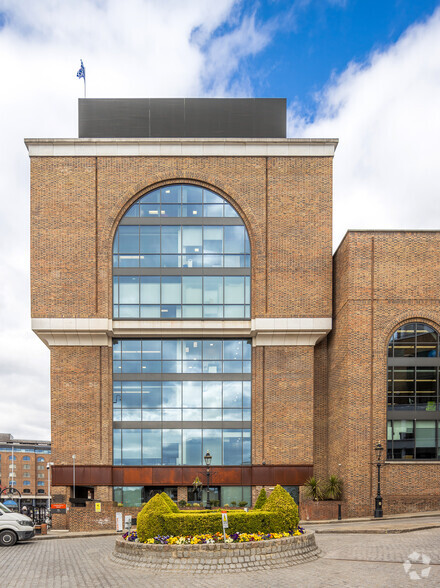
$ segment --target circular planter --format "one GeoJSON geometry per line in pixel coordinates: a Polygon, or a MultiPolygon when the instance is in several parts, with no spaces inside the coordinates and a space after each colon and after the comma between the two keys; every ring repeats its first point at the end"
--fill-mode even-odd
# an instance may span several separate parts
{"type": "Polygon", "coordinates": [[[121,538],[117,538],[112,556],[113,561],[132,567],[145,567],[153,570],[175,572],[187,571],[203,573],[207,571],[236,572],[249,569],[264,569],[288,567],[316,559],[321,553],[316,545],[314,532],[310,531],[303,535],[277,539],[239,543],[228,543],[184,545],[170,545],[146,544],[126,541],[121,538]]]}

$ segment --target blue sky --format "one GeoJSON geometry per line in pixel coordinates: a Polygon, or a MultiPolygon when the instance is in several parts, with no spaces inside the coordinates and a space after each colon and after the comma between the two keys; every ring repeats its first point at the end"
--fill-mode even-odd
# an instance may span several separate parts
{"type": "Polygon", "coordinates": [[[83,83],[75,77],[82,57],[86,66],[88,97],[256,96],[288,98],[288,137],[336,137],[340,140],[334,160],[333,203],[333,240],[335,249],[348,229],[440,229],[440,175],[438,139],[440,135],[440,2],[421,0],[265,0],[74,0],[0,0],[0,54],[2,58],[2,91],[0,95],[0,192],[2,199],[0,231],[0,431],[28,438],[49,438],[49,352],[30,330],[29,235],[29,158],[23,143],[23,137],[77,137],[77,99],[83,95],[83,83]]]}
{"type": "MultiPolygon", "coordinates": [[[[296,3],[284,0],[268,0],[259,2],[247,1],[242,4],[243,13],[255,14],[256,21],[276,31],[265,49],[244,59],[231,79],[231,84],[249,77],[254,95],[260,97],[286,97],[290,103],[297,102],[301,112],[312,120],[318,104],[317,96],[333,76],[341,74],[351,61],[364,62],[372,51],[382,51],[394,43],[409,26],[432,15],[439,2],[432,0],[313,0],[296,3]]],[[[216,35],[223,35],[232,25],[225,24],[217,30],[216,35]]]]}

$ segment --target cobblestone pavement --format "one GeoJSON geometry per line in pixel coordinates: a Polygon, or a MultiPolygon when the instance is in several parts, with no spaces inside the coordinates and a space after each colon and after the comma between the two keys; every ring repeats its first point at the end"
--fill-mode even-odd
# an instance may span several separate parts
{"type": "Polygon", "coordinates": [[[359,587],[395,587],[418,586],[422,587],[440,586],[440,528],[395,535],[370,535],[360,534],[316,535],[317,542],[322,552],[322,557],[312,562],[278,570],[228,574],[187,575],[183,574],[152,574],[146,569],[124,567],[110,561],[109,557],[115,541],[114,537],[91,537],[44,541],[31,541],[8,548],[0,548],[0,587],[5,588],[47,588],[96,587],[121,588],[130,585],[152,588],[170,586],[175,587],[208,588],[227,587],[237,583],[241,588],[276,587],[292,587],[300,584],[306,588],[336,586],[359,587]],[[403,564],[413,552],[427,555],[431,560],[428,578],[422,578],[421,573],[428,566],[415,563],[406,573],[403,564]],[[421,579],[410,579],[410,572],[416,572],[421,579]]]}

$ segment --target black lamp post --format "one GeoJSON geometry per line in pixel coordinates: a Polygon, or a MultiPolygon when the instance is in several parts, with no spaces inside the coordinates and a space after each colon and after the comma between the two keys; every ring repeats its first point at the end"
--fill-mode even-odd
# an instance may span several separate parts
{"type": "Polygon", "coordinates": [[[209,495],[210,495],[209,487],[210,481],[210,469],[212,458],[212,457],[208,450],[204,456],[204,460],[206,465],[207,487],[207,498],[206,507],[207,509],[211,509],[211,504],[209,495]]]}
{"type": "Polygon", "coordinates": [[[383,518],[383,503],[381,495],[380,480],[380,469],[382,465],[381,458],[383,448],[380,442],[376,443],[376,444],[374,449],[376,453],[377,461],[377,468],[378,474],[377,478],[378,482],[377,489],[377,495],[375,501],[375,505],[374,518],[383,518]]]}

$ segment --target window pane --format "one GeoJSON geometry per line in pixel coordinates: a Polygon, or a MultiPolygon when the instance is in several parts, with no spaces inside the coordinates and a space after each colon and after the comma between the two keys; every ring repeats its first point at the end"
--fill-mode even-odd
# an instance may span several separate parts
{"type": "Polygon", "coordinates": [[[183,343],[183,360],[196,360],[201,359],[202,347],[201,340],[184,340],[183,343]]]}
{"type": "Polygon", "coordinates": [[[161,393],[161,382],[142,382],[142,404],[143,408],[156,408],[160,407],[162,402],[161,393]]]}
{"type": "Polygon", "coordinates": [[[113,432],[113,464],[116,465],[121,465],[121,430],[119,429],[114,429],[113,432]]]}
{"type": "Polygon", "coordinates": [[[182,188],[182,203],[202,203],[202,188],[197,186],[183,185],[182,188]]]}
{"type": "Polygon", "coordinates": [[[209,226],[205,226],[203,236],[203,253],[208,254],[223,253],[223,227],[209,226]]]}
{"type": "Polygon", "coordinates": [[[181,382],[163,382],[162,392],[163,396],[163,406],[176,408],[181,407],[181,382]]]}
{"type": "Polygon", "coordinates": [[[224,278],[225,282],[225,304],[244,304],[244,277],[234,276],[227,276],[224,278]]]}
{"type": "Polygon", "coordinates": [[[396,331],[393,336],[394,340],[394,357],[415,357],[415,339],[416,323],[408,323],[396,331]]]}
{"type": "Polygon", "coordinates": [[[183,407],[198,408],[202,406],[202,382],[185,381],[182,383],[183,387],[183,407]]]}
{"type": "Polygon", "coordinates": [[[141,304],[156,305],[160,304],[160,277],[152,276],[147,276],[145,277],[141,277],[140,292],[140,300],[141,304]]]}
{"type": "Polygon", "coordinates": [[[205,276],[204,279],[204,298],[203,300],[204,304],[213,304],[218,305],[223,303],[223,277],[205,276]]]}
{"type": "Polygon", "coordinates": [[[141,408],[141,386],[140,382],[122,382],[122,408],[128,408],[132,409],[137,408],[141,408]]]}
{"type": "Polygon", "coordinates": [[[202,431],[199,429],[185,429],[183,432],[183,440],[182,463],[184,465],[201,465],[202,461],[202,431]]]}
{"type": "Polygon", "coordinates": [[[222,341],[213,341],[207,340],[203,342],[203,360],[207,360],[211,359],[220,360],[222,359],[222,341]]]}
{"type": "Polygon", "coordinates": [[[243,226],[225,226],[225,253],[238,253],[236,254],[244,253],[244,235],[245,231],[243,226]]]}
{"type": "Polygon", "coordinates": [[[160,201],[160,189],[157,189],[151,192],[150,192],[142,197],[139,201],[141,203],[147,204],[152,203],[159,203],[160,201]]]}
{"type": "Polygon", "coordinates": [[[143,449],[142,460],[142,465],[161,465],[161,448],[162,443],[161,439],[162,435],[162,431],[159,429],[144,429],[142,432],[143,449]]]}
{"type": "Polygon", "coordinates": [[[203,454],[204,456],[208,450],[212,456],[212,465],[222,465],[222,431],[218,429],[204,429],[203,432],[203,454]]]}
{"type": "Polygon", "coordinates": [[[410,409],[414,409],[415,405],[415,371],[413,367],[405,368],[400,368],[394,367],[394,403],[395,409],[401,409],[405,410],[410,409]]]}
{"type": "Polygon", "coordinates": [[[171,185],[161,188],[160,193],[161,191],[161,203],[164,204],[181,203],[181,185],[171,185]]]}
{"type": "Polygon", "coordinates": [[[431,411],[437,410],[437,368],[416,368],[416,407],[418,410],[431,411]]]}
{"type": "Polygon", "coordinates": [[[436,421],[416,421],[416,459],[435,459],[436,455],[436,421]]]}
{"type": "Polygon", "coordinates": [[[118,229],[119,243],[119,253],[139,253],[139,226],[134,226],[120,225],[118,229]]]}
{"type": "Polygon", "coordinates": [[[222,383],[213,381],[204,381],[203,384],[203,408],[216,408],[222,406],[222,383]]]}
{"type": "Polygon", "coordinates": [[[202,276],[182,276],[182,300],[183,304],[202,304],[202,276]]]}
{"type": "Polygon", "coordinates": [[[137,429],[122,429],[122,465],[141,465],[141,430],[137,429]]]}
{"type": "Polygon", "coordinates": [[[140,226],[140,253],[151,254],[156,254],[160,253],[160,227],[147,225],[148,226],[140,226]]]}
{"type": "Polygon", "coordinates": [[[417,357],[437,357],[437,334],[433,328],[425,324],[421,323],[417,323],[417,357]]]}
{"type": "Polygon", "coordinates": [[[139,304],[139,277],[128,277],[119,277],[119,300],[120,304],[139,304]]]}
{"type": "Polygon", "coordinates": [[[163,276],[162,279],[162,293],[161,291],[162,304],[181,304],[181,276],[163,276]]]}
{"type": "Polygon", "coordinates": [[[226,429],[223,432],[223,465],[242,465],[242,430],[226,429]]]}
{"type": "Polygon", "coordinates": [[[180,238],[180,226],[161,226],[161,240],[162,254],[167,253],[181,253],[180,238]]]}
{"type": "Polygon", "coordinates": [[[162,453],[163,457],[163,465],[181,465],[181,439],[182,429],[163,429],[162,453]]]}
{"type": "Polygon", "coordinates": [[[406,421],[392,421],[393,458],[397,459],[414,459],[414,421],[406,421]]]}
{"type": "Polygon", "coordinates": [[[224,381],[223,384],[223,406],[227,408],[242,407],[242,382],[236,381],[238,382],[230,381],[224,381]]]}
{"type": "Polygon", "coordinates": [[[182,252],[188,254],[201,254],[202,252],[203,241],[202,236],[202,226],[182,226],[182,252]]]}

